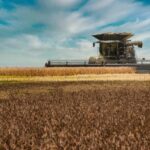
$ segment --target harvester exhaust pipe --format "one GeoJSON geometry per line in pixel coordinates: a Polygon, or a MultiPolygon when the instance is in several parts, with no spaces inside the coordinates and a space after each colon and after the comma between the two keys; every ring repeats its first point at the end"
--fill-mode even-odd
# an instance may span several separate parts
{"type": "Polygon", "coordinates": [[[93,42],[93,47],[95,47],[96,43],[100,43],[100,41],[96,41],[98,42],[93,42]]]}
{"type": "Polygon", "coordinates": [[[96,43],[94,41],[93,46],[94,48],[96,43]]]}

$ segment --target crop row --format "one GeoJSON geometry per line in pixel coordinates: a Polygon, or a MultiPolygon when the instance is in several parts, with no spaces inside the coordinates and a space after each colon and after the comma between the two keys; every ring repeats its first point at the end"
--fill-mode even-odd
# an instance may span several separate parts
{"type": "Polygon", "coordinates": [[[112,83],[103,84],[105,83],[90,83],[86,84],[82,83],[54,83],[50,85],[39,84],[29,85],[28,84],[12,86],[13,87],[1,85],[0,90],[4,92],[8,91],[9,95],[6,99],[1,98],[0,103],[0,149],[13,150],[23,150],[27,149],[34,150],[39,149],[39,150],[62,149],[84,149],[82,150],[91,149],[140,149],[147,150],[150,146],[150,87],[148,83],[141,82],[137,84],[133,83],[124,84],[124,83],[112,83]]]}
{"type": "Polygon", "coordinates": [[[63,76],[70,75],[87,74],[114,74],[119,73],[117,74],[124,73],[134,73],[137,71],[133,68],[129,67],[77,67],[73,68],[61,67],[63,68],[59,67],[61,68],[0,68],[0,75],[3,76],[63,76]]]}

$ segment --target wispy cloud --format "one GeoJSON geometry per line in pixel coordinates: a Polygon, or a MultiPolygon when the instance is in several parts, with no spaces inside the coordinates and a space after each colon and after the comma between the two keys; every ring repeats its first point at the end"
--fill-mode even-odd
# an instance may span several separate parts
{"type": "Polygon", "coordinates": [[[101,32],[133,32],[136,36],[132,39],[139,40],[144,40],[144,49],[142,52],[138,50],[138,54],[142,57],[146,54],[147,57],[150,57],[148,41],[150,38],[150,5],[145,5],[141,2],[134,0],[83,0],[82,2],[79,0],[39,0],[35,1],[34,5],[29,3],[26,5],[19,3],[13,3],[13,9],[10,10],[2,5],[6,2],[0,0],[0,21],[4,21],[8,24],[0,23],[0,40],[1,38],[0,51],[2,52],[0,56],[0,64],[5,64],[1,61],[4,61],[4,56],[7,52],[9,56],[15,58],[15,55],[19,55],[13,63],[10,63],[10,65],[18,65],[17,59],[22,60],[21,64],[26,65],[30,64],[39,66],[40,65],[44,65],[40,63],[47,59],[62,58],[70,58],[74,59],[87,58],[91,55],[97,55],[97,48],[93,49],[91,44],[94,39],[90,36],[94,33],[101,32]],[[30,58],[33,58],[37,61],[34,61],[30,58]],[[29,59],[28,64],[26,59],[29,59]]]}

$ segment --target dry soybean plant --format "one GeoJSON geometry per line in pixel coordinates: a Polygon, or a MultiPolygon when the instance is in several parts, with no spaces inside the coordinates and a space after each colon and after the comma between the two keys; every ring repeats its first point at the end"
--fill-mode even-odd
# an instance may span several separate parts
{"type": "Polygon", "coordinates": [[[105,74],[128,73],[134,73],[136,72],[135,68],[129,67],[72,67],[74,68],[61,67],[55,68],[56,67],[52,68],[0,68],[0,76],[63,76],[70,75],[87,74],[105,74]]]}
{"type": "Polygon", "coordinates": [[[94,149],[141,149],[145,150],[149,149],[150,145],[150,83],[140,82],[126,83],[117,83],[113,82],[107,83],[95,83],[90,82],[86,83],[69,83],[37,84],[20,84],[12,86],[8,85],[0,85],[0,90],[9,92],[9,98],[0,100],[0,149],[7,150],[22,150],[29,149],[34,150],[39,149],[39,150],[62,149],[94,149]]]}

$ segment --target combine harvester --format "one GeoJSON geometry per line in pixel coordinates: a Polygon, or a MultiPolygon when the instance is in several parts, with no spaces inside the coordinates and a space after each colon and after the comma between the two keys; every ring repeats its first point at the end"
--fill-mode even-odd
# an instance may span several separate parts
{"type": "Polygon", "coordinates": [[[142,41],[133,41],[129,40],[133,35],[132,33],[128,33],[125,32],[121,33],[107,33],[92,35],[99,41],[97,41],[93,43],[93,47],[95,47],[96,44],[99,44],[99,55],[96,57],[90,57],[89,60],[64,60],[49,60],[49,61],[45,63],[45,67],[103,67],[101,66],[109,67],[128,66],[135,67],[138,69],[136,70],[146,71],[150,72],[150,61],[143,59],[140,60],[136,59],[135,50],[135,46],[142,48],[143,44],[142,41]]]}

